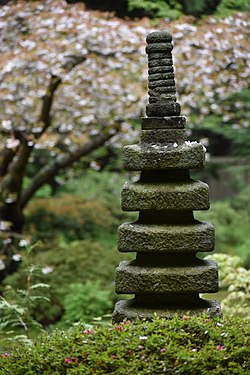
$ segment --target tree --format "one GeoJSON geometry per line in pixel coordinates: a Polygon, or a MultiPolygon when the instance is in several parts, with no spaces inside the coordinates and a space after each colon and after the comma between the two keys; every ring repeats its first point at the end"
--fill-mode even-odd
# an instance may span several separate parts
{"type": "MultiPolygon", "coordinates": [[[[106,93],[99,89],[97,79],[88,76],[90,63],[97,64],[96,69],[105,70],[105,62],[107,58],[114,59],[116,48],[108,48],[107,42],[102,49],[96,48],[93,41],[86,40],[80,45],[81,32],[74,38],[75,28],[81,29],[76,16],[71,22],[70,15],[70,8],[64,5],[63,11],[65,18],[51,16],[46,18],[50,2],[41,6],[38,1],[28,5],[21,11],[20,3],[15,5],[10,5],[7,12],[11,21],[5,24],[5,34],[3,38],[2,87],[5,100],[0,106],[0,111],[2,122],[0,129],[2,140],[0,151],[0,219],[3,225],[9,225],[9,230],[21,233],[24,221],[23,210],[39,188],[59,174],[60,171],[71,166],[77,161],[103,145],[117,133],[125,122],[125,115],[122,121],[119,111],[112,111],[112,107],[108,107],[106,98],[100,98],[104,94],[111,94],[106,86],[106,93]],[[89,98],[88,103],[90,110],[83,110],[86,99],[79,92],[84,91],[91,92],[96,89],[95,102],[89,98]],[[68,37],[64,35],[68,27],[71,31],[68,37]],[[46,38],[41,35],[45,26],[46,38]],[[32,16],[33,10],[38,11],[37,16],[32,16]],[[58,105],[56,110],[52,105],[56,101],[58,105]],[[60,96],[64,96],[64,102],[60,102],[60,96]],[[72,104],[72,99],[76,99],[74,108],[72,104]],[[38,165],[34,165],[34,160],[38,161],[38,165]],[[68,95],[72,96],[66,103],[68,95]],[[81,70],[76,70],[81,64],[81,70]],[[40,23],[35,24],[38,18],[40,23]],[[12,36],[16,42],[11,41],[12,36]],[[79,76],[85,73],[85,77],[79,76]]],[[[125,94],[118,86],[117,94],[113,91],[112,96],[117,98],[120,93],[125,94]]],[[[134,52],[130,49],[125,54],[134,52]]],[[[123,103],[125,98],[120,98],[123,103]]]]}
{"type": "MultiPolygon", "coordinates": [[[[111,139],[116,142],[120,131],[129,132],[130,128],[126,121],[129,111],[127,106],[137,100],[127,88],[121,88],[125,76],[121,74],[122,64],[114,54],[120,53],[124,63],[129,62],[129,56],[135,53],[131,43],[112,43],[109,35],[103,37],[106,33],[105,26],[94,31],[87,28],[90,18],[81,5],[74,9],[60,1],[45,1],[47,2],[13,3],[0,9],[2,32],[0,38],[1,61],[0,66],[0,137],[0,240],[1,254],[0,261],[4,263],[4,267],[0,267],[0,279],[11,270],[15,270],[17,263],[12,261],[14,239],[20,240],[24,222],[24,209],[37,191],[46,183],[54,183],[58,175],[66,175],[74,163],[101,147],[108,146],[111,139]]],[[[140,111],[140,106],[136,109],[130,108],[130,118],[140,111]]],[[[130,79],[132,93],[135,86],[134,77],[130,79]]],[[[114,33],[111,38],[117,38],[114,33]]]]}
{"type": "MultiPolygon", "coordinates": [[[[0,151],[0,185],[1,189],[0,202],[0,217],[3,222],[7,222],[11,231],[21,233],[24,222],[24,218],[23,211],[30,200],[39,189],[52,178],[56,176],[60,170],[72,166],[72,164],[101,146],[115,134],[119,131],[121,121],[117,120],[115,125],[111,129],[103,127],[102,131],[95,135],[85,143],[79,145],[71,150],[64,151],[47,164],[42,166],[31,179],[27,187],[23,188],[24,179],[30,159],[36,146],[52,125],[53,118],[51,112],[54,97],[58,88],[62,83],[61,77],[50,72],[50,76],[46,92],[41,99],[42,103],[39,115],[34,128],[32,125],[28,131],[28,122],[24,129],[13,124],[11,131],[11,138],[8,138],[6,143],[0,151]],[[39,124],[39,128],[37,130],[37,124],[39,124]]],[[[67,58],[62,68],[69,72],[76,66],[86,60],[87,56],[81,55],[74,55],[67,58]]],[[[59,139],[57,147],[61,147],[59,139]]]]}

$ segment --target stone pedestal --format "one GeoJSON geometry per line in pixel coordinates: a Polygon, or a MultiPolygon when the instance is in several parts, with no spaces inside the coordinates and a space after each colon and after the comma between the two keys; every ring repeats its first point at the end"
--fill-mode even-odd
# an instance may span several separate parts
{"type": "Polygon", "coordinates": [[[210,223],[194,220],[193,211],[209,209],[209,189],[206,183],[190,179],[189,170],[203,168],[205,161],[205,149],[200,143],[187,141],[185,130],[186,117],[180,115],[181,108],[176,99],[174,72],[172,64],[172,36],[167,32],[155,32],[148,35],[146,51],[148,55],[149,75],[149,103],[146,108],[147,117],[142,119],[141,143],[124,147],[124,167],[131,171],[141,171],[140,181],[133,183],[125,183],[122,192],[122,210],[127,211],[140,211],[137,222],[122,224],[118,230],[118,251],[123,252],[137,252],[136,259],[121,262],[116,271],[116,294],[134,294],[134,299],[120,301],[116,304],[113,315],[113,323],[127,319],[132,320],[138,318],[152,319],[155,314],[169,319],[175,314],[200,314],[206,312],[211,316],[221,314],[219,302],[200,299],[199,293],[216,293],[218,289],[218,275],[217,266],[214,261],[201,260],[196,257],[196,253],[213,251],[214,245],[214,228],[210,223]]]}

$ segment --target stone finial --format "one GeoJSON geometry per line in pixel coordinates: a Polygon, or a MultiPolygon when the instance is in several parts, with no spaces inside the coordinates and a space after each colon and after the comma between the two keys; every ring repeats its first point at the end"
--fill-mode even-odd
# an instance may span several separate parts
{"type": "Polygon", "coordinates": [[[149,103],[146,107],[146,113],[148,117],[153,117],[157,116],[161,117],[172,116],[179,116],[181,112],[181,106],[176,100],[176,93],[174,72],[172,56],[172,51],[173,47],[172,42],[172,37],[170,33],[166,31],[162,32],[153,32],[148,35],[146,41],[147,41],[146,52],[148,55],[148,85],[149,103]]]}
{"type": "Polygon", "coordinates": [[[217,266],[214,261],[202,260],[196,257],[196,252],[208,252],[214,250],[214,228],[210,223],[196,221],[192,211],[209,209],[209,190],[207,184],[190,179],[189,170],[203,168],[205,161],[205,148],[199,143],[187,140],[185,130],[186,117],[180,116],[181,106],[176,100],[176,95],[172,54],[172,36],[168,31],[150,33],[147,37],[146,53],[148,54],[149,74],[149,103],[146,108],[147,117],[142,118],[141,143],[124,147],[124,167],[131,171],[141,171],[140,180],[134,183],[125,183],[122,192],[122,210],[127,211],[140,211],[136,222],[122,224],[118,230],[118,250],[123,253],[136,251],[136,257],[133,261],[122,261],[116,271],[116,293],[121,294],[135,294],[133,299],[120,301],[116,304],[113,316],[113,322],[119,322],[125,319],[134,319],[139,318],[152,319],[155,313],[162,317],[170,318],[175,314],[200,314],[207,311],[208,316],[213,315],[213,311],[220,312],[220,304],[216,301],[204,300],[199,297],[199,293],[215,293],[218,289],[218,275],[217,266]]]}

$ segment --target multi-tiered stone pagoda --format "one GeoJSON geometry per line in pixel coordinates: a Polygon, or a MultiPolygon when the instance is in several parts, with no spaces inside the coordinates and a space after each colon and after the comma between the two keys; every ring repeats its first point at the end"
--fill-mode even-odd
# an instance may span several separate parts
{"type": "Polygon", "coordinates": [[[141,171],[140,180],[134,183],[125,183],[122,192],[122,210],[127,211],[139,211],[139,216],[136,222],[122,224],[118,230],[118,251],[123,252],[137,252],[136,259],[121,262],[116,271],[116,294],[134,294],[134,299],[120,301],[116,304],[113,316],[113,323],[128,319],[145,318],[151,320],[155,313],[159,316],[169,318],[176,314],[200,314],[207,311],[212,316],[220,313],[219,302],[201,299],[198,293],[214,293],[218,291],[218,277],[217,266],[214,261],[202,260],[196,257],[196,252],[211,252],[214,248],[214,227],[209,223],[195,220],[193,214],[194,210],[207,210],[209,206],[209,189],[207,184],[190,179],[189,170],[203,168],[205,161],[205,149],[201,143],[187,141],[185,130],[186,117],[180,115],[181,107],[177,101],[172,56],[172,35],[166,31],[150,33],[147,37],[146,53],[148,54],[149,80],[148,85],[149,103],[146,107],[146,117],[142,118],[141,143],[124,147],[124,167],[130,171],[141,171]]]}

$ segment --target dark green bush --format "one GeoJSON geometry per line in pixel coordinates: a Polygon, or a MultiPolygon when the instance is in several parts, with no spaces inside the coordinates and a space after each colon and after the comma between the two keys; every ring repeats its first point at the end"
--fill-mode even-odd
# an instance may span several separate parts
{"type": "Polygon", "coordinates": [[[43,198],[35,198],[30,204],[27,213],[28,213],[26,231],[33,236],[34,240],[41,238],[54,238],[62,235],[69,240],[92,238],[96,236],[99,236],[100,232],[111,232],[116,227],[116,223],[110,211],[103,203],[93,200],[86,200],[70,194],[64,194],[60,196],[45,199],[43,198]]]}
{"type": "Polygon", "coordinates": [[[199,318],[186,316],[182,318],[176,317],[170,320],[162,320],[157,318],[152,322],[144,322],[136,323],[124,322],[118,325],[102,326],[90,329],[82,324],[76,325],[67,331],[56,330],[50,335],[45,335],[37,339],[31,347],[24,346],[7,353],[3,353],[0,357],[0,374],[23,375],[41,374],[45,375],[82,374],[86,375],[95,374],[111,374],[115,375],[129,374],[133,375],[138,374],[179,374],[192,375],[209,374],[218,375],[247,374],[250,370],[250,352],[249,339],[250,331],[249,326],[238,319],[213,320],[203,317],[199,318]]]}
{"type": "Polygon", "coordinates": [[[62,323],[65,327],[65,322],[76,322],[81,320],[85,322],[93,321],[93,317],[100,317],[107,313],[112,311],[113,304],[111,294],[111,290],[105,290],[99,281],[91,281],[89,280],[85,283],[73,283],[69,285],[68,290],[64,298],[63,302],[64,310],[64,314],[62,317],[62,323]]]}
{"type": "Polygon", "coordinates": [[[170,1],[160,0],[155,1],[147,0],[128,0],[128,10],[130,11],[136,9],[142,9],[146,11],[149,16],[153,17],[168,18],[174,20],[172,19],[177,19],[181,14],[181,5],[175,0],[168,0],[170,1]]]}
{"type": "Polygon", "coordinates": [[[250,5],[249,0],[221,0],[216,10],[216,13],[220,16],[226,16],[230,15],[233,11],[242,11],[240,12],[249,11],[250,9],[250,5]]]}

